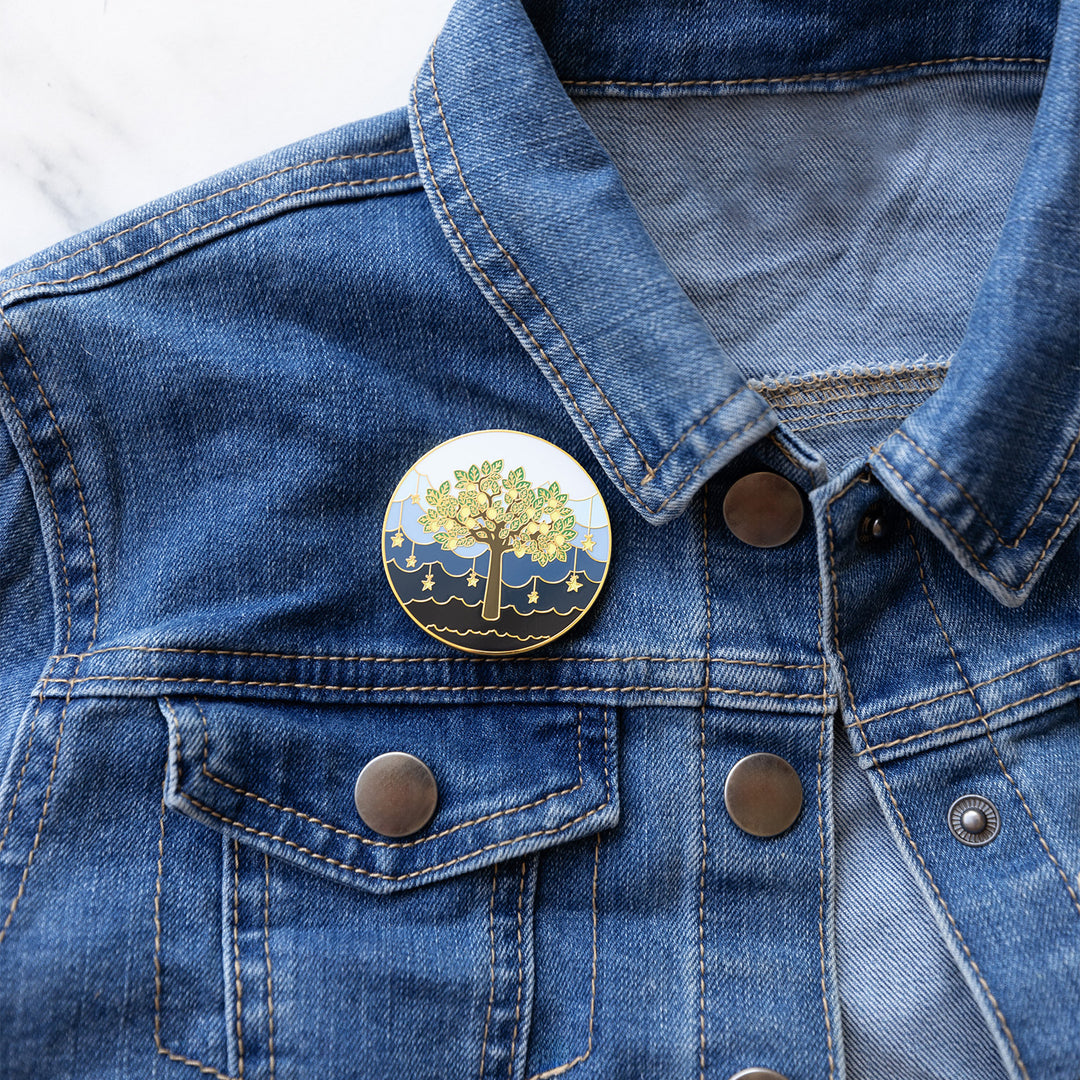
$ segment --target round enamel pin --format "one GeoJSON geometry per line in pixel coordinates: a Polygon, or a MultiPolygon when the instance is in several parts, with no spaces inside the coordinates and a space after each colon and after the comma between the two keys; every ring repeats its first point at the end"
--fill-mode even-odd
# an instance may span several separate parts
{"type": "Polygon", "coordinates": [[[611,531],[605,503],[591,478],[572,456],[547,441],[515,430],[479,430],[449,440],[428,451],[401,479],[390,498],[383,525],[383,564],[392,589],[409,616],[432,637],[459,650],[484,655],[506,655],[534,649],[558,637],[575,625],[593,604],[605,580],[610,559],[611,531]]]}

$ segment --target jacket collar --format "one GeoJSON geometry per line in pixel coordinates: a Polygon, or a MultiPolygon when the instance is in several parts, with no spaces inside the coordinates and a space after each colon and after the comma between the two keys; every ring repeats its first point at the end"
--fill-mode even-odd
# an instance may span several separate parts
{"type": "Polygon", "coordinates": [[[571,0],[564,4],[530,0],[531,18],[518,0],[458,0],[412,84],[410,119],[421,174],[440,224],[467,272],[544,372],[604,469],[638,512],[655,525],[676,518],[710,476],[778,425],[780,417],[726,356],[656,250],[634,209],[613,164],[568,97],[564,83],[584,92],[657,93],[702,92],[733,78],[808,81],[805,74],[916,66],[971,68],[971,57],[1030,57],[1049,65],[1028,153],[993,260],[980,288],[967,329],[942,387],[921,405],[870,455],[869,466],[887,490],[943,542],[963,566],[1007,607],[1022,603],[1080,516],[1080,373],[1077,320],[1076,228],[1078,0],[1064,0],[1055,23],[1053,3],[985,3],[977,26],[962,17],[905,21],[902,6],[842,0],[811,28],[788,26],[784,6],[756,0],[695,6],[692,22],[677,0],[571,0]]]}

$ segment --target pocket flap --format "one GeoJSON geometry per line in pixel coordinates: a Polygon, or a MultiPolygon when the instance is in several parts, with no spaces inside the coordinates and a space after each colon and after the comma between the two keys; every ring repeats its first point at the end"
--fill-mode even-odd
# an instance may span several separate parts
{"type": "Polygon", "coordinates": [[[618,822],[615,710],[600,706],[518,703],[451,705],[380,704],[346,705],[167,696],[157,699],[170,729],[170,764],[166,790],[167,805],[241,841],[317,873],[378,894],[402,890],[597,832],[618,822]],[[437,779],[438,795],[433,817],[419,833],[395,840],[378,835],[361,821],[353,799],[358,772],[372,758],[387,751],[405,751],[423,760],[437,779]]]}

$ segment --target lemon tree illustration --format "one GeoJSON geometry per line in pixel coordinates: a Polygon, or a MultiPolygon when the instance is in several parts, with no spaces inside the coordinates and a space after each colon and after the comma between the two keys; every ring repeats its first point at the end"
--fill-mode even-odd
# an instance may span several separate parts
{"type": "Polygon", "coordinates": [[[456,494],[451,489],[450,481],[426,490],[425,500],[430,509],[417,520],[447,552],[483,543],[490,551],[490,562],[481,611],[482,618],[489,621],[498,620],[501,605],[502,559],[508,551],[519,557],[528,557],[542,567],[555,560],[565,561],[576,532],[574,513],[566,509],[567,495],[562,493],[557,482],[536,489],[525,477],[523,468],[516,468],[503,477],[504,460],[500,459],[454,472],[456,494]]]}

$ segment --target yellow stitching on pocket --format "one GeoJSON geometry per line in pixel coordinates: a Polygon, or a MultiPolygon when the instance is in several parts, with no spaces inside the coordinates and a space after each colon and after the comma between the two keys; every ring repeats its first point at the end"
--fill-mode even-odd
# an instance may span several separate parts
{"type": "Polygon", "coordinates": [[[266,984],[267,994],[269,1070],[270,1080],[275,1080],[274,1014],[272,970],[269,942],[269,864],[268,855],[264,852],[264,949],[266,965],[266,984]]]}
{"type": "MultiPolygon", "coordinates": [[[[160,960],[161,930],[160,908],[161,904],[161,886],[163,869],[164,827],[166,810],[165,797],[168,774],[168,754],[166,754],[165,773],[163,777],[159,826],[157,872],[154,903],[154,958],[155,980],[154,1007],[154,1041],[157,1052],[171,1060],[197,1068],[201,1072],[212,1076],[219,1080],[237,1080],[212,1067],[174,1052],[163,1045],[160,1032],[161,1024],[160,1004],[161,1000],[161,964],[160,960]]],[[[179,756],[179,732],[177,732],[178,758],[179,756]]]]}
{"type": "Polygon", "coordinates": [[[234,868],[233,881],[233,949],[236,1004],[236,1031],[238,1047],[238,1076],[243,1080],[244,1072],[244,1050],[242,1024],[242,995],[243,991],[239,953],[238,909],[239,869],[239,851],[238,842],[234,837],[233,842],[234,868]]]}
{"type": "Polygon", "coordinates": [[[515,1013],[515,1023],[510,1048],[508,1076],[512,1078],[517,1039],[521,1015],[521,1003],[523,984],[522,916],[522,904],[527,865],[527,859],[522,858],[517,909],[517,942],[518,976],[517,998],[515,1013]]]}
{"type": "Polygon", "coordinates": [[[519,841],[547,835],[555,835],[593,816],[609,805],[611,800],[610,779],[608,764],[608,714],[604,709],[604,757],[605,799],[590,810],[559,826],[536,830],[508,839],[492,843],[446,861],[400,875],[389,875],[354,866],[313,851],[293,841],[269,832],[258,830],[218,812],[186,793],[178,792],[180,798],[213,817],[253,835],[277,841],[300,852],[349,872],[391,882],[411,879],[432,871],[443,869],[467,860],[479,854],[513,844],[519,841]]]}
{"type": "Polygon", "coordinates": [[[494,908],[498,867],[499,863],[495,863],[493,867],[491,896],[489,906],[490,967],[490,987],[489,998],[483,1034],[479,1074],[480,1080],[483,1080],[489,1027],[494,998],[495,976],[494,908]]]}
{"type": "Polygon", "coordinates": [[[587,1046],[585,1051],[562,1065],[532,1075],[528,1080],[542,1080],[563,1074],[578,1064],[587,1060],[591,1053],[593,1042],[597,974],[597,908],[596,903],[599,853],[601,834],[597,832],[595,840],[594,863],[592,882],[592,966],[587,1046]]]}
{"type": "MultiPolygon", "coordinates": [[[[436,833],[413,840],[400,842],[378,841],[334,826],[294,808],[278,804],[226,781],[213,774],[207,767],[208,753],[207,719],[199,702],[193,699],[202,718],[204,735],[202,773],[210,779],[231,791],[253,799],[276,810],[291,814],[334,833],[371,846],[391,848],[407,848],[438,839],[464,828],[488,821],[496,818],[536,807],[554,798],[560,797],[580,789],[583,785],[582,760],[582,709],[578,708],[577,751],[578,779],[576,784],[548,794],[531,802],[495,812],[460,823],[436,833]]],[[[165,697],[170,710],[179,722],[171,702],[165,697]]]]}

